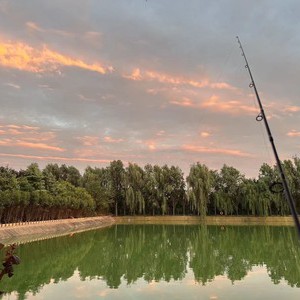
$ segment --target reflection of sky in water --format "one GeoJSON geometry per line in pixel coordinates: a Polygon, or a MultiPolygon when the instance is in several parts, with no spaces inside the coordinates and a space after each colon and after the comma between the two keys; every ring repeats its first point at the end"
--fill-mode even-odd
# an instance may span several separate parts
{"type": "MultiPolygon", "coordinates": [[[[212,300],[233,299],[273,299],[281,299],[296,300],[300,299],[300,289],[291,287],[283,281],[276,285],[272,283],[265,267],[253,267],[252,271],[249,272],[243,280],[232,283],[226,276],[218,276],[211,282],[204,285],[197,283],[194,279],[193,271],[189,269],[184,279],[180,281],[176,281],[172,280],[169,282],[162,281],[158,282],[153,281],[148,283],[142,279],[138,279],[136,283],[129,285],[123,279],[121,285],[116,289],[110,289],[102,279],[93,279],[84,281],[80,281],[79,272],[75,271],[73,276],[66,281],[61,281],[58,283],[51,283],[43,287],[38,294],[34,295],[30,293],[26,293],[26,299],[44,300],[47,299],[111,299],[120,299],[124,300],[129,299],[204,299],[212,300]]],[[[13,293],[2,298],[4,300],[12,300],[17,299],[17,295],[13,293]]]]}

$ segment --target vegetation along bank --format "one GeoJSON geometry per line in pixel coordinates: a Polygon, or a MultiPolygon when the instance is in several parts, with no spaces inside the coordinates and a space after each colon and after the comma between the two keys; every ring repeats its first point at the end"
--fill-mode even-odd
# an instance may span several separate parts
{"type": "MultiPolygon", "coordinates": [[[[192,165],[186,178],[180,168],[175,166],[168,166],[148,165],[141,167],[136,164],[130,163],[125,167],[121,160],[113,161],[105,168],[87,167],[82,175],[74,166],[48,164],[44,169],[40,169],[37,163],[33,163],[24,170],[17,171],[6,166],[0,167],[0,224],[12,223],[87,217],[111,214],[118,216],[142,215],[161,216],[169,215],[220,216],[282,216],[290,214],[289,207],[282,193],[272,193],[269,188],[271,183],[278,180],[278,173],[275,167],[264,164],[260,168],[257,178],[248,178],[235,168],[225,165],[219,170],[210,170],[205,164],[197,163],[192,165]]],[[[300,208],[300,159],[296,157],[291,160],[285,160],[283,164],[289,185],[298,209],[300,208]]]]}

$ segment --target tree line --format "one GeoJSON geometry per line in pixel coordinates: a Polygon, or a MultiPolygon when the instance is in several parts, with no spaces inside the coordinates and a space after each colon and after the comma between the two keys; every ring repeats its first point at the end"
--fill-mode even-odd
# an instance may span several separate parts
{"type": "MultiPolygon", "coordinates": [[[[114,160],[106,168],[87,167],[82,175],[74,166],[48,164],[42,171],[36,163],[32,163],[24,170],[17,171],[7,166],[0,167],[0,223],[33,221],[77,217],[93,216],[101,214],[130,215],[250,215],[258,216],[287,215],[291,212],[282,192],[273,193],[270,189],[270,185],[280,179],[276,167],[265,163],[260,167],[258,178],[247,178],[240,171],[233,167],[225,165],[219,170],[210,170],[205,164],[197,163],[192,165],[186,178],[180,168],[175,166],[162,166],[146,164],[143,168],[134,163],[130,163],[126,168],[121,160],[114,160]]],[[[297,209],[300,209],[300,159],[296,157],[291,160],[286,160],[282,163],[297,209]]]]}

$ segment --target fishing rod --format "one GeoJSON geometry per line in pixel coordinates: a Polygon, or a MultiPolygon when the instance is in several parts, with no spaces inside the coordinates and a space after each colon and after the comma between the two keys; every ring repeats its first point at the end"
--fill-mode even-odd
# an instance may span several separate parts
{"type": "Polygon", "coordinates": [[[283,182],[277,183],[279,182],[274,182],[270,187],[270,189],[276,185],[281,184],[283,188],[286,199],[288,201],[293,219],[297,230],[299,239],[300,239],[300,225],[299,220],[295,206],[295,204],[288,186],[285,174],[277,152],[273,137],[265,114],[263,106],[258,93],[256,85],[251,72],[249,64],[244,51],[242,45],[238,36],[236,37],[246,64],[245,67],[248,71],[251,81],[249,87],[254,89],[257,101],[259,105],[260,111],[256,118],[257,121],[264,121],[264,123],[272,148],[275,157],[278,170],[280,174],[281,180],[283,182]]]}

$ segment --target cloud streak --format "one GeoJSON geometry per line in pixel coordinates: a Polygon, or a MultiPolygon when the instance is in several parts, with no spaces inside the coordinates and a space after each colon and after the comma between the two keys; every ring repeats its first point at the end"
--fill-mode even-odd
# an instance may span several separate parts
{"type": "Polygon", "coordinates": [[[287,136],[292,137],[300,137],[300,131],[294,130],[292,130],[288,132],[287,135],[287,136]]]}
{"type": "Polygon", "coordinates": [[[66,150],[61,147],[54,145],[50,145],[50,143],[57,143],[55,140],[56,134],[50,131],[43,131],[38,127],[23,125],[7,124],[9,125],[0,125],[0,146],[10,147],[27,148],[38,150],[47,150],[51,151],[62,152],[66,150]]]}
{"type": "Polygon", "coordinates": [[[59,53],[50,49],[45,45],[39,48],[34,48],[25,43],[19,42],[5,42],[0,39],[0,65],[4,67],[11,68],[34,73],[41,73],[55,71],[59,69],[59,67],[75,67],[104,74],[112,72],[113,68],[110,66],[107,67],[100,63],[88,63],[80,59],[59,53]]]}
{"type": "Polygon", "coordinates": [[[48,150],[62,152],[66,150],[62,148],[55,146],[51,146],[44,143],[36,143],[28,142],[21,140],[3,139],[1,140],[0,141],[0,145],[2,146],[15,147],[28,148],[40,150],[48,150]]]}
{"type": "Polygon", "coordinates": [[[200,81],[195,79],[189,78],[182,76],[175,76],[168,74],[155,71],[148,71],[150,70],[143,71],[139,68],[135,68],[132,73],[123,75],[124,78],[135,81],[151,81],[160,83],[164,84],[177,85],[181,85],[188,86],[196,88],[206,88],[226,90],[235,90],[236,88],[232,86],[225,82],[212,82],[206,78],[200,81]]]}
{"type": "Polygon", "coordinates": [[[110,161],[111,160],[104,159],[88,158],[74,157],[70,157],[50,156],[44,156],[32,155],[16,154],[4,153],[0,153],[0,156],[5,157],[11,157],[25,159],[32,159],[41,160],[48,161],[46,160],[63,161],[67,161],[74,162],[78,161],[78,162],[97,163],[109,163],[110,161]]]}
{"type": "Polygon", "coordinates": [[[249,153],[247,153],[240,150],[227,149],[221,148],[211,148],[203,146],[189,145],[187,144],[182,146],[182,149],[185,151],[199,153],[218,154],[234,156],[239,157],[252,157],[254,156],[249,153]]]}

